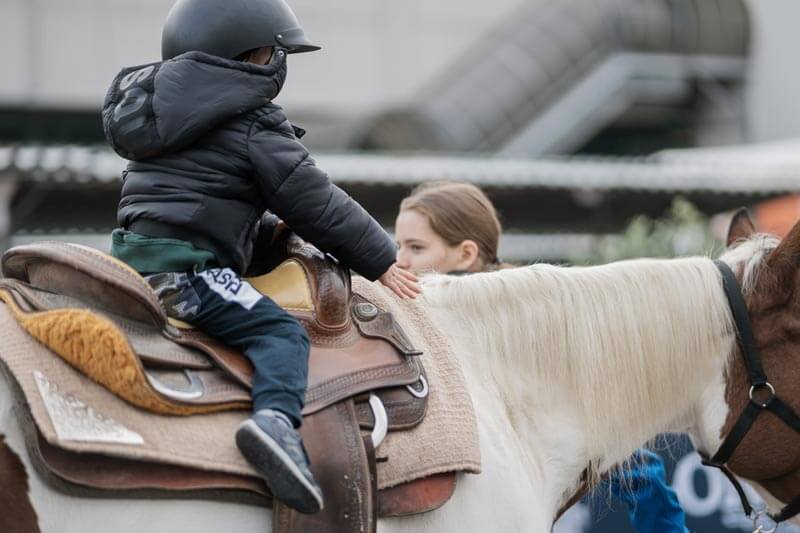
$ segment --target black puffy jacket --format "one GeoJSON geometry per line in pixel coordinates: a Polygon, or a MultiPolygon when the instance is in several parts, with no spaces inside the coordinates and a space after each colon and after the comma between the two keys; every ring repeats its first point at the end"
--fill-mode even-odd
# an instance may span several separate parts
{"type": "Polygon", "coordinates": [[[276,54],[271,64],[261,66],[217,57],[199,52],[189,52],[168,61],[126,68],[116,76],[106,96],[102,116],[107,140],[119,155],[130,160],[124,178],[117,219],[119,226],[148,236],[179,238],[214,253],[219,263],[244,273],[250,260],[260,217],[267,209],[282,218],[296,233],[368,279],[375,280],[395,261],[395,244],[377,222],[357,203],[331,182],[326,174],[317,167],[297,137],[303,132],[289,123],[282,109],[271,101],[281,89],[286,72],[285,54],[276,54]]]}

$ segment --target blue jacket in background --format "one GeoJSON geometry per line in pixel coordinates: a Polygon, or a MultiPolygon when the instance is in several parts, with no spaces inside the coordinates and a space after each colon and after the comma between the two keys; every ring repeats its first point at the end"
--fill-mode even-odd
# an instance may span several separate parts
{"type": "Polygon", "coordinates": [[[632,456],[632,469],[612,475],[607,483],[615,497],[625,503],[630,520],[637,532],[642,533],[686,533],[685,516],[674,490],[668,485],[663,461],[658,455],[648,450],[640,449],[632,456]]]}

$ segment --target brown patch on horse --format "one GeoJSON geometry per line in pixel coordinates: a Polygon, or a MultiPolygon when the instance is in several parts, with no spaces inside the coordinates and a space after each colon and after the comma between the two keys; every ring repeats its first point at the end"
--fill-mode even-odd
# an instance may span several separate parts
{"type": "MultiPolygon", "coordinates": [[[[800,412],[800,301],[800,226],[798,223],[780,244],[765,260],[753,290],[746,298],[748,312],[764,370],[779,397],[796,412],[800,412]]],[[[771,412],[767,411],[758,416],[753,426],[736,449],[728,465],[736,474],[759,482],[781,501],[787,502],[800,492],[800,435],[771,412]]],[[[731,410],[722,430],[723,437],[728,434],[749,400],[749,382],[740,350],[738,346],[731,365],[725,398],[731,410]]]]}
{"type": "Polygon", "coordinates": [[[0,531],[7,533],[40,533],[36,512],[29,498],[27,474],[24,466],[20,459],[5,442],[5,436],[0,434],[0,531]]]}
{"type": "Polygon", "coordinates": [[[798,495],[798,487],[800,487],[800,470],[772,479],[758,482],[772,495],[780,501],[784,503],[789,502],[798,495]]]}

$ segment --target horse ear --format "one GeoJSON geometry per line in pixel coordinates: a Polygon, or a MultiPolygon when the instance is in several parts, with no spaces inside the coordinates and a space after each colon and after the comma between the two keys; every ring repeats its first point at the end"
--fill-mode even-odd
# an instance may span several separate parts
{"type": "Polygon", "coordinates": [[[797,272],[800,267],[800,222],[796,222],[786,237],[782,240],[778,246],[768,257],[768,264],[779,277],[785,280],[794,279],[797,272]]]}
{"type": "Polygon", "coordinates": [[[738,240],[745,240],[756,233],[756,228],[746,208],[741,208],[734,214],[729,227],[726,242],[726,246],[729,247],[738,240]]]}

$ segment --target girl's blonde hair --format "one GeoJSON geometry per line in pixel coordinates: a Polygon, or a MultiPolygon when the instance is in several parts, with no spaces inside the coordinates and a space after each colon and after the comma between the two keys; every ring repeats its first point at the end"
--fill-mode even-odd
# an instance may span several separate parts
{"type": "Polygon", "coordinates": [[[484,192],[474,185],[468,183],[452,182],[434,182],[418,186],[400,203],[400,211],[413,210],[425,216],[428,220],[432,230],[451,246],[455,246],[466,240],[471,240],[477,243],[482,270],[497,268],[500,263],[497,256],[499,240],[502,229],[495,208],[484,192]]]}

